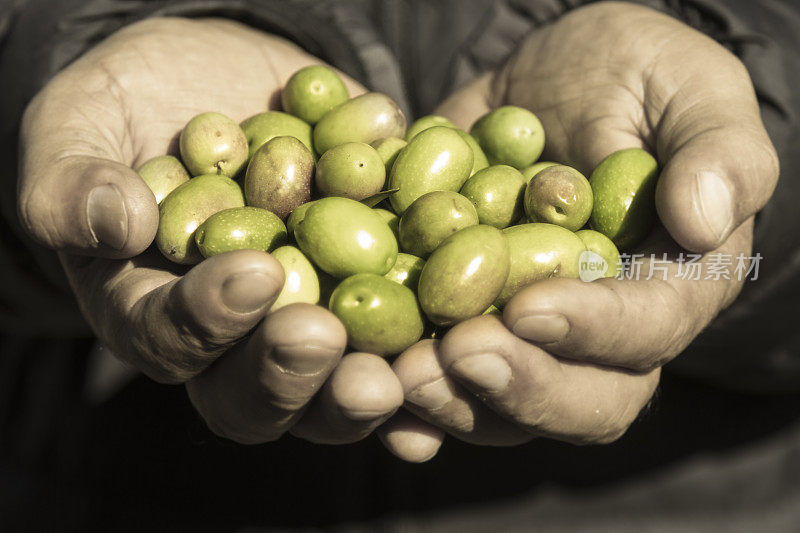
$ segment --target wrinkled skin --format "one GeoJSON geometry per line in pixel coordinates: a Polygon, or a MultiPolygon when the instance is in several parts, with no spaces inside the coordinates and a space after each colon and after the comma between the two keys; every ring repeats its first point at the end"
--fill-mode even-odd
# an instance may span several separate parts
{"type": "MultiPolygon", "coordinates": [[[[319,62],[289,43],[227,20],[153,19],[124,28],[58,74],[32,102],[23,119],[19,207],[21,219],[33,237],[59,252],[83,312],[99,338],[118,356],[160,383],[185,383],[192,402],[215,433],[246,444],[274,440],[289,431],[315,442],[349,442],[363,438],[402,404],[401,388],[389,365],[379,358],[345,355],[345,328],[328,310],[307,304],[294,304],[267,315],[285,280],[280,263],[266,253],[248,250],[220,254],[189,270],[168,264],[157,251],[147,250],[157,229],[158,213],[154,196],[132,169],[156,155],[177,153],[177,137],[184,124],[197,113],[214,110],[239,121],[264,110],[296,69],[319,62]],[[216,80],[246,80],[242,83],[207,83],[210,71],[216,80]],[[366,380],[376,385],[365,390],[350,384],[366,380]]],[[[364,90],[351,80],[346,81],[352,95],[364,90]]]]}
{"type": "MultiPolygon", "coordinates": [[[[711,261],[710,253],[751,255],[753,215],[768,201],[778,177],[778,159],[764,129],[751,83],[742,63],[716,43],[679,22],[648,9],[624,3],[602,3],[575,10],[552,25],[530,35],[500,73],[485,76],[452,96],[436,111],[464,129],[488,110],[507,103],[529,108],[541,119],[548,137],[543,159],[571,165],[586,175],[606,156],[622,148],[643,147],[655,152],[663,168],[657,188],[657,208],[664,227],[657,228],[636,252],[670,253],[673,260],[684,249],[704,253],[703,263],[711,261]],[[698,191],[709,192],[703,205],[698,191]]],[[[381,426],[382,441],[398,456],[414,462],[433,457],[445,433],[474,444],[515,445],[541,435],[575,443],[607,443],[621,436],[649,401],[659,381],[660,367],[679,354],[720,311],[734,300],[742,285],[737,279],[692,281],[676,279],[677,262],[671,261],[667,281],[602,279],[588,284],[576,279],[550,279],[535,283],[517,294],[505,307],[502,320],[491,316],[474,318],[453,328],[438,344],[430,340],[410,348],[392,365],[403,383],[408,411],[381,426]]]]}
{"type": "MultiPolygon", "coordinates": [[[[250,251],[221,254],[181,275],[152,252],[142,254],[156,230],[156,206],[151,191],[129,168],[167,151],[183,124],[196,113],[214,108],[238,121],[263,109],[265,99],[298,68],[315,61],[285,43],[231,23],[154,20],[128,27],[65,70],[33,101],[23,124],[19,207],[22,221],[36,239],[59,251],[83,309],[100,338],[125,359],[162,382],[186,382],[195,405],[214,431],[241,442],[271,441],[287,431],[318,442],[349,442],[365,436],[400,405],[395,375],[379,362],[354,353],[345,357],[341,324],[322,308],[296,303],[268,316],[248,339],[245,334],[264,317],[282,282],[279,266],[268,255],[250,251]],[[92,185],[114,183],[96,195],[113,199],[118,190],[124,209],[102,202],[110,223],[88,228],[86,202],[92,185]],[[247,77],[234,95],[199,84],[211,67],[223,79],[247,77]],[[368,389],[346,386],[365,376],[378,386],[368,389]],[[224,288],[232,296],[230,308],[218,296],[224,288]],[[320,389],[311,405],[308,391],[320,389]],[[264,291],[252,291],[256,277],[264,291]]],[[[489,109],[506,103],[530,108],[542,121],[549,137],[543,158],[569,164],[586,174],[611,151],[632,146],[651,146],[666,167],[657,190],[658,209],[667,231],[657,231],[642,250],[669,251],[681,246],[695,251],[748,252],[752,243],[752,216],[770,197],[778,175],[777,158],[761,124],[751,84],[743,65],[715,43],[676,21],[631,4],[604,3],[576,10],[531,36],[500,74],[484,76],[449,99],[437,111],[464,129],[489,109]],[[696,176],[702,170],[715,170],[729,190],[701,208],[694,198],[696,176]]],[[[452,330],[441,342],[422,341],[409,349],[393,364],[408,406],[383,425],[378,435],[390,451],[409,461],[424,461],[435,455],[446,434],[480,444],[514,445],[542,435],[573,442],[609,442],[625,431],[657,386],[660,366],[678,354],[740,290],[738,282],[625,281],[606,279],[587,284],[577,280],[555,279],[533,285],[508,302],[503,317],[478,317],[452,330]],[[556,320],[523,320],[524,316],[563,314],[571,326],[566,333],[556,320]]]]}

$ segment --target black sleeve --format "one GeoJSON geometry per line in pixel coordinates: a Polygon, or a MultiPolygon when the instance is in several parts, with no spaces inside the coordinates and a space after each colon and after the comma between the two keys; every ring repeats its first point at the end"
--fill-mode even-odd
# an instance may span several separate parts
{"type": "MultiPolygon", "coordinates": [[[[526,33],[587,2],[579,0],[441,0],[356,1],[262,0],[199,1],[175,0],[90,0],[63,2],[40,0],[0,0],[0,78],[3,84],[0,119],[4,168],[15,169],[19,120],[26,103],[51,76],[104,37],[127,24],[152,16],[217,16],[235,19],[293,40],[308,51],[332,63],[371,88],[391,94],[412,117],[429,112],[452,91],[486,70],[500,65],[526,33]]],[[[742,59],[754,80],[767,130],[779,151],[783,175],[775,195],[757,221],[754,250],[762,255],[759,280],[748,283],[739,299],[671,366],[674,370],[733,386],[770,390],[800,387],[800,335],[792,323],[800,293],[800,218],[798,181],[794,178],[800,170],[800,153],[791,144],[800,132],[800,93],[792,90],[800,81],[800,10],[789,0],[642,0],[638,2],[663,11],[712,36],[742,59]]],[[[53,334],[73,332],[86,333],[54,255],[28,242],[16,220],[13,170],[7,170],[1,202],[0,252],[4,257],[0,274],[0,326],[6,330],[22,328],[53,334]]]]}

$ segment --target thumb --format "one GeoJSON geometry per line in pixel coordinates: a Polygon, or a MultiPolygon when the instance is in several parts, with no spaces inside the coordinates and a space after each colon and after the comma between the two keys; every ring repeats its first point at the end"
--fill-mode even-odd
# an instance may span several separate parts
{"type": "Polygon", "coordinates": [[[693,127],[698,132],[667,157],[667,162],[659,178],[656,190],[656,204],[660,218],[674,239],[683,247],[694,252],[705,252],[719,248],[735,229],[761,209],[773,193],[779,174],[779,165],[776,153],[759,119],[748,121],[740,119],[720,127],[709,128],[704,121],[707,117],[697,116],[693,127]]]}
{"type": "Polygon", "coordinates": [[[85,102],[76,101],[69,92],[62,92],[57,85],[47,88],[35,98],[26,111],[21,128],[21,160],[18,188],[18,212],[23,226],[33,238],[52,249],[73,253],[113,258],[133,257],[148,247],[155,235],[158,222],[158,209],[153,193],[136,172],[121,162],[121,147],[114,145],[110,138],[117,139],[116,133],[125,129],[122,112],[114,113],[110,104],[99,106],[94,116],[86,116],[85,102]]]}
{"type": "Polygon", "coordinates": [[[656,206],[661,220],[673,238],[683,247],[694,252],[705,252],[716,249],[745,221],[749,219],[767,203],[775,188],[779,173],[778,157],[763,125],[755,92],[744,65],[724,49],[714,47],[713,52],[722,56],[706,65],[694,65],[686,70],[705,73],[686,77],[664,107],[656,133],[659,158],[664,164],[656,189],[656,206]]]}

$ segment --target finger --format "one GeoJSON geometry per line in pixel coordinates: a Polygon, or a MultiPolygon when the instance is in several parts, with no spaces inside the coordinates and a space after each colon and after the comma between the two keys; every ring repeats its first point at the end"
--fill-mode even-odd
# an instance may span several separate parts
{"type": "Polygon", "coordinates": [[[545,436],[578,444],[612,442],[624,433],[650,399],[658,382],[660,370],[639,374],[612,368],[559,360],[510,333],[497,317],[485,316],[465,321],[451,329],[442,341],[438,354],[446,371],[497,413],[535,435],[545,436]]]}
{"type": "Polygon", "coordinates": [[[509,446],[520,444],[532,440],[532,436],[506,420],[496,415],[472,394],[446,375],[439,361],[438,354],[438,341],[426,340],[416,344],[401,354],[392,365],[403,387],[406,402],[405,407],[421,419],[468,443],[484,445],[509,446]]]}
{"type": "Polygon", "coordinates": [[[377,355],[365,353],[352,353],[345,356],[325,384],[319,396],[310,407],[303,417],[292,429],[292,434],[313,442],[331,444],[342,444],[356,442],[370,435],[372,431],[394,414],[403,403],[403,391],[398,379],[385,359],[377,355]]]}
{"type": "Polygon", "coordinates": [[[18,198],[19,215],[25,229],[37,240],[48,247],[65,252],[113,258],[133,257],[143,251],[153,241],[158,223],[158,211],[154,195],[138,174],[126,165],[125,153],[131,151],[129,137],[120,104],[111,96],[114,92],[98,74],[85,73],[79,80],[71,70],[59,76],[32,101],[25,113],[20,136],[21,158],[18,198]]]}
{"type": "Polygon", "coordinates": [[[228,353],[205,371],[186,384],[188,394],[193,404],[215,434],[245,444],[263,443],[278,439],[301,417],[308,404],[339,362],[346,345],[346,331],[334,315],[321,307],[297,302],[268,315],[249,341],[228,353]]]}
{"type": "Polygon", "coordinates": [[[673,79],[678,87],[663,108],[656,133],[659,156],[666,164],[659,178],[657,190],[657,205],[660,217],[674,239],[686,249],[703,252],[717,248],[733,230],[763,207],[774,191],[779,172],[778,157],[763,125],[754,89],[744,65],[728,51],[712,42],[707,37],[697,34],[694,39],[706,41],[707,52],[701,56],[681,55],[677,63],[666,58],[655,67],[652,79],[673,79]],[[702,76],[690,75],[702,71],[702,76]]]}
{"type": "Polygon", "coordinates": [[[430,460],[437,454],[444,440],[445,433],[437,427],[423,421],[406,410],[400,410],[385,423],[378,428],[377,433],[382,443],[393,455],[407,462],[420,463],[430,460]]]}
{"type": "MultiPolygon", "coordinates": [[[[575,279],[552,278],[532,284],[513,297],[504,308],[503,321],[515,335],[535,343],[551,353],[579,361],[618,366],[638,371],[648,371],[663,365],[683,351],[696,336],[735,296],[741,284],[731,269],[730,279],[706,279],[715,256],[707,255],[697,264],[700,280],[681,274],[678,269],[687,267],[676,262],[663,265],[663,253],[637,259],[635,279],[605,278],[588,283],[575,279]]],[[[733,258],[739,253],[750,250],[752,226],[751,221],[739,228],[716,254],[733,258]]],[[[658,247],[661,252],[670,251],[669,258],[678,258],[678,250],[673,242],[671,250],[666,246],[666,237],[658,247]]]]}
{"type": "Polygon", "coordinates": [[[170,383],[183,382],[205,369],[211,362],[246,335],[266,313],[279,294],[284,282],[284,273],[280,263],[268,254],[252,250],[241,250],[214,256],[195,266],[181,277],[158,268],[151,268],[146,263],[149,257],[141,257],[129,262],[116,262],[97,259],[82,266],[75,266],[80,259],[66,258],[67,270],[76,293],[83,296],[81,303],[92,326],[119,357],[135,366],[156,381],[170,383]]]}
{"type": "Polygon", "coordinates": [[[493,73],[486,73],[468,85],[460,89],[447,98],[437,109],[435,113],[446,117],[464,131],[469,131],[470,126],[482,115],[489,112],[493,105],[493,95],[497,93],[495,85],[497,79],[493,73]]]}

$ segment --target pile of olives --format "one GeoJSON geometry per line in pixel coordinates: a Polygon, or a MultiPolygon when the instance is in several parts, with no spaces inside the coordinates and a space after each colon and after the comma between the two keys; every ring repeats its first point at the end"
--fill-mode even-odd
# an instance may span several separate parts
{"type": "Polygon", "coordinates": [[[440,334],[442,329],[474,316],[499,312],[512,296],[531,283],[549,277],[579,277],[579,259],[588,249],[607,263],[606,277],[617,275],[619,251],[636,245],[650,229],[655,219],[654,196],[657,167],[655,159],[639,147],[616,152],[600,163],[588,180],[574,168],[552,162],[537,162],[545,145],[545,133],[539,119],[527,109],[505,105],[481,117],[467,133],[439,115],[422,117],[406,129],[406,118],[396,103],[383,93],[367,93],[351,99],[338,74],[323,65],[302,68],[289,79],[281,94],[283,111],[265,111],[238,124],[220,113],[204,113],[193,118],[180,133],[180,158],[160,155],[137,169],[161,205],[156,244],[165,257],[180,264],[194,264],[214,255],[240,249],[256,249],[271,253],[285,268],[286,282],[273,310],[298,301],[326,305],[344,323],[352,349],[384,355],[397,354],[423,337],[440,334]]]}

